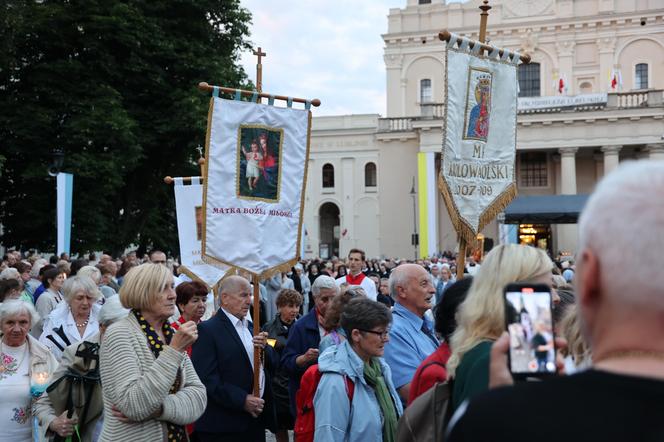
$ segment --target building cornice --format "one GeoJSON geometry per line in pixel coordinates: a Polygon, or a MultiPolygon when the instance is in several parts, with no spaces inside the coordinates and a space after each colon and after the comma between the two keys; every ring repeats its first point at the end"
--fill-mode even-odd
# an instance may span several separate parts
{"type": "MultiPolygon", "coordinates": [[[[656,26],[664,24],[664,8],[655,10],[611,15],[595,15],[567,18],[555,18],[536,22],[530,21],[510,21],[497,24],[490,24],[487,31],[487,37],[493,40],[499,40],[512,37],[520,39],[520,33],[527,29],[531,30],[541,38],[545,35],[558,35],[562,32],[601,32],[606,31],[609,36],[625,25],[632,25],[645,34],[653,34],[660,33],[662,29],[656,26]],[[648,26],[641,26],[640,21],[645,18],[648,26]]],[[[434,39],[438,32],[442,30],[442,25],[440,29],[417,30],[382,34],[381,36],[387,45],[411,41],[421,43],[423,39],[429,40],[434,39]]],[[[478,25],[449,28],[450,31],[477,39],[478,31],[478,25]]],[[[628,29],[629,35],[634,35],[634,29],[628,29]]]]}

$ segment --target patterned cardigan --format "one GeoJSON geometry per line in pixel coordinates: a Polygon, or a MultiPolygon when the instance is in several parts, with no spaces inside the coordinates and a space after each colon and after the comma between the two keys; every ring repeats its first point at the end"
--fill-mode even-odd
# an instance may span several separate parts
{"type": "Polygon", "coordinates": [[[199,379],[186,353],[178,351],[167,345],[157,359],[148,347],[146,339],[134,315],[128,317],[111,325],[106,331],[100,350],[100,371],[104,403],[104,423],[99,442],[144,441],[167,441],[166,421],[179,425],[185,425],[195,421],[202,415],[207,404],[206,389],[199,379]],[[176,394],[168,394],[175,380],[178,369],[181,369],[181,386],[176,394]],[[111,410],[114,406],[133,422],[123,423],[113,415],[111,410]]]}

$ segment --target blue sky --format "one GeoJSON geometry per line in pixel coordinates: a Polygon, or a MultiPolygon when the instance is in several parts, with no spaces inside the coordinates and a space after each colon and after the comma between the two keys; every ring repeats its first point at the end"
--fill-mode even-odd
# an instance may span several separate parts
{"type": "MultiPolygon", "coordinates": [[[[241,0],[242,5],[251,11],[253,18],[250,40],[255,47],[261,46],[268,56],[263,59],[263,90],[274,94],[295,96],[310,99],[319,98],[323,104],[313,112],[315,116],[360,113],[385,113],[385,69],[383,59],[383,41],[380,35],[387,31],[387,17],[390,8],[405,7],[406,0],[241,0]]],[[[242,53],[241,62],[251,79],[255,81],[256,59],[250,52],[242,53]]]]}
{"type": "MultiPolygon", "coordinates": [[[[251,12],[253,17],[250,40],[255,47],[261,46],[268,56],[263,59],[263,91],[278,95],[286,95],[310,99],[319,98],[322,102],[322,106],[314,110],[314,116],[368,113],[385,114],[385,66],[383,60],[384,45],[381,35],[387,32],[387,18],[390,8],[405,8],[408,0],[241,0],[241,4],[251,12]]],[[[244,52],[241,58],[241,62],[250,78],[255,81],[256,69],[256,57],[249,52],[244,52]]],[[[467,0],[447,0],[447,3],[465,2],[467,0]]]]}

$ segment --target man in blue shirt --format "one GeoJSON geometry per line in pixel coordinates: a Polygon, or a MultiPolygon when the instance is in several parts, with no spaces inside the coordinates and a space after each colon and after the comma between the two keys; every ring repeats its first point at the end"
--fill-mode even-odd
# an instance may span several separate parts
{"type": "Polygon", "coordinates": [[[435,291],[431,276],[422,266],[415,264],[404,264],[395,268],[392,272],[389,280],[390,294],[396,302],[393,311],[393,323],[389,334],[390,340],[385,347],[385,359],[391,369],[393,382],[404,404],[408,399],[411,380],[417,368],[423,360],[436,350],[439,344],[430,321],[424,317],[424,313],[431,308],[435,291]]]}

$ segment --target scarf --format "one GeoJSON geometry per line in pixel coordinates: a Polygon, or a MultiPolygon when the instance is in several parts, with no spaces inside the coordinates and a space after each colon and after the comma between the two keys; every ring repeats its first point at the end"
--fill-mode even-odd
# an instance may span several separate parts
{"type": "MultiPolygon", "coordinates": [[[[147,321],[137,309],[132,311],[148,341],[148,345],[156,359],[163,349],[164,344],[159,336],[151,325],[147,321]]],[[[184,427],[165,421],[168,435],[167,440],[177,442],[185,442],[189,441],[187,434],[184,427]]],[[[166,345],[170,344],[174,331],[169,323],[165,321],[161,329],[166,340],[166,345]]],[[[181,374],[179,368],[175,380],[168,394],[174,394],[179,390],[181,383],[181,374]]]]}
{"type": "Polygon", "coordinates": [[[371,358],[370,362],[364,364],[364,375],[365,379],[370,386],[374,388],[377,399],[384,418],[383,431],[383,442],[395,442],[397,426],[397,418],[396,409],[391,396],[382,372],[380,364],[376,358],[371,358]]]}
{"type": "Polygon", "coordinates": [[[350,285],[361,285],[362,282],[366,276],[364,273],[360,272],[359,274],[354,276],[350,274],[350,273],[346,275],[346,282],[350,285]]]}

